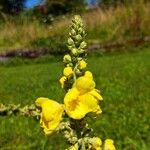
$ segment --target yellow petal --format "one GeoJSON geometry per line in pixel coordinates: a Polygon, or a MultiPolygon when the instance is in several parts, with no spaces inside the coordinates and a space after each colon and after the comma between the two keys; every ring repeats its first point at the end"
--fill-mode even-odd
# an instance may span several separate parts
{"type": "Polygon", "coordinates": [[[79,90],[81,94],[83,94],[92,90],[95,88],[95,83],[92,79],[84,77],[84,76],[80,77],[76,80],[76,81],[75,85],[78,90],[79,90]]]}
{"type": "Polygon", "coordinates": [[[84,117],[85,115],[84,109],[82,109],[83,107],[81,105],[79,98],[79,91],[75,88],[73,88],[69,90],[67,94],[66,94],[64,98],[65,110],[66,112],[69,116],[70,117],[74,119],[80,119],[84,117]]]}
{"type": "Polygon", "coordinates": [[[97,99],[92,96],[92,95],[88,93],[82,95],[78,95],[80,94],[78,90],[75,88],[73,88],[69,90],[67,94],[66,94],[64,99],[65,109],[66,112],[69,116],[70,117],[74,119],[82,119],[87,113],[92,112],[97,113],[95,114],[101,113],[101,110],[97,102],[97,99]]]}
{"type": "Polygon", "coordinates": [[[35,104],[39,107],[41,107],[44,102],[49,101],[49,99],[48,98],[40,97],[41,98],[37,98],[35,102],[35,104]]]}
{"type": "Polygon", "coordinates": [[[100,91],[95,89],[92,90],[88,93],[90,94],[96,98],[98,100],[103,100],[102,96],[100,95],[100,91]]]}
{"type": "Polygon", "coordinates": [[[98,104],[97,99],[93,97],[93,96],[88,93],[85,94],[80,96],[79,98],[83,106],[84,105],[86,107],[86,111],[87,113],[92,112],[96,113],[97,114],[101,113],[102,112],[99,105],[98,104]]]}
{"type": "Polygon", "coordinates": [[[86,71],[84,77],[86,77],[92,79],[93,79],[93,76],[91,72],[90,71],[86,71]]]}
{"type": "Polygon", "coordinates": [[[59,81],[61,85],[61,88],[64,88],[65,81],[68,79],[64,76],[62,77],[61,77],[59,81]]]}
{"type": "Polygon", "coordinates": [[[38,98],[36,101],[36,105],[41,107],[42,109],[40,121],[41,127],[45,129],[44,130],[45,134],[49,134],[53,132],[59,124],[62,118],[63,110],[64,110],[62,105],[58,103],[55,101],[51,100],[47,98],[38,98]]]}

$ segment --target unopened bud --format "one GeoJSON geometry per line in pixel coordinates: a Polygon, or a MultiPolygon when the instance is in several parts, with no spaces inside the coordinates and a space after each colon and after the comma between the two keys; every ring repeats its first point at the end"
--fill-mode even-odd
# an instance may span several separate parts
{"type": "Polygon", "coordinates": [[[69,45],[73,45],[74,43],[73,39],[72,38],[68,38],[68,43],[69,45]]]}
{"type": "Polygon", "coordinates": [[[72,36],[75,36],[76,34],[76,32],[73,28],[70,33],[71,33],[72,36]]]}
{"type": "Polygon", "coordinates": [[[75,72],[77,75],[81,75],[81,71],[78,69],[76,69],[75,72]]]}
{"type": "Polygon", "coordinates": [[[67,64],[67,67],[73,67],[73,65],[74,64],[71,63],[67,64]]]}
{"type": "Polygon", "coordinates": [[[73,55],[76,55],[74,56],[78,55],[78,49],[77,48],[73,48],[71,51],[73,55]]]}
{"type": "Polygon", "coordinates": [[[82,21],[80,16],[79,15],[75,15],[74,19],[76,23],[81,24],[82,24],[82,21]]]}
{"type": "Polygon", "coordinates": [[[68,54],[64,56],[63,61],[65,63],[70,63],[71,61],[71,56],[68,54]]]}
{"type": "Polygon", "coordinates": [[[75,36],[75,38],[77,41],[81,41],[82,40],[82,36],[78,34],[78,35],[75,36]]]}
{"type": "Polygon", "coordinates": [[[79,48],[82,49],[86,48],[87,44],[84,40],[83,43],[82,41],[79,48]]]}
{"type": "Polygon", "coordinates": [[[80,50],[79,48],[78,53],[81,54],[85,53],[85,50],[81,49],[80,50]]]}

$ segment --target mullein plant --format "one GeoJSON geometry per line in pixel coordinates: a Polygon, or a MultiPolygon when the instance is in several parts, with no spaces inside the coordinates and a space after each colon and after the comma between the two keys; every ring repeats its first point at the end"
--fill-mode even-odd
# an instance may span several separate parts
{"type": "Polygon", "coordinates": [[[92,73],[86,69],[87,65],[86,58],[86,53],[85,49],[87,45],[85,41],[84,41],[86,33],[85,34],[84,26],[82,20],[80,16],[76,15],[72,21],[71,29],[67,43],[69,51],[64,57],[63,60],[65,66],[63,71],[63,75],[59,81],[61,86],[65,91],[66,93],[64,97],[64,104],[60,104],[54,100],[42,97],[38,98],[35,102],[37,106],[41,108],[40,119],[40,124],[43,129],[45,134],[49,135],[55,132],[62,132],[70,145],[70,147],[66,150],[115,150],[114,143],[112,139],[107,139],[103,141],[99,137],[91,136],[92,129],[89,126],[87,122],[87,117],[92,117],[96,118],[102,111],[100,107],[100,103],[103,99],[101,95],[99,90],[95,88],[96,85],[94,81],[92,73]]]}

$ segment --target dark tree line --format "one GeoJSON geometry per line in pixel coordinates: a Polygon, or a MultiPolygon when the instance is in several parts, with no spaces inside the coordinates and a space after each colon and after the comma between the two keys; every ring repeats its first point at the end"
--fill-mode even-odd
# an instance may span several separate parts
{"type": "Polygon", "coordinates": [[[24,8],[24,6],[25,0],[0,0],[0,11],[6,13],[12,14],[17,13],[23,10],[24,8]]]}

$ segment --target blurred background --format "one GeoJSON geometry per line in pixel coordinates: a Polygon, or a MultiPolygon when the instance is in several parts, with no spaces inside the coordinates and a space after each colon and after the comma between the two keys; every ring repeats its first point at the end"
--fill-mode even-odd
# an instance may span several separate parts
{"type": "MultiPolygon", "coordinates": [[[[63,55],[67,52],[66,42],[72,17],[76,14],[80,14],[82,16],[87,34],[86,39],[88,45],[87,49],[88,55],[88,69],[92,71],[97,84],[97,88],[100,89],[104,98],[102,105],[103,114],[98,119],[98,121],[89,120],[92,124],[96,135],[105,139],[110,138],[114,139],[117,150],[150,150],[150,116],[149,112],[150,104],[149,102],[150,98],[150,63],[149,59],[150,55],[150,0],[0,0],[0,103],[11,104],[11,103],[24,105],[33,104],[37,97],[48,97],[56,100],[62,103],[63,99],[64,93],[57,81],[61,77],[63,68],[62,59],[63,55]]],[[[38,122],[32,118],[28,118],[19,116],[4,116],[0,115],[0,150],[62,150],[68,147],[61,135],[56,135],[49,137],[44,136],[38,122]]]]}

